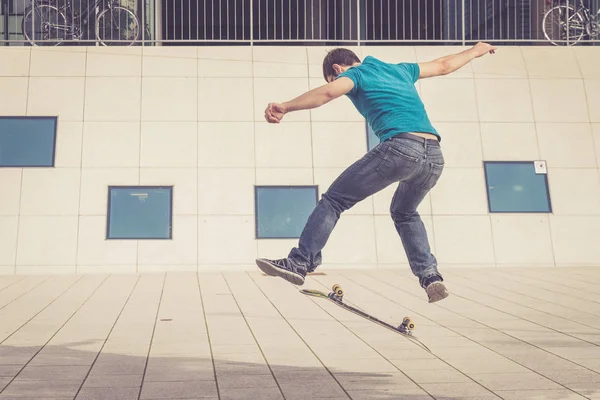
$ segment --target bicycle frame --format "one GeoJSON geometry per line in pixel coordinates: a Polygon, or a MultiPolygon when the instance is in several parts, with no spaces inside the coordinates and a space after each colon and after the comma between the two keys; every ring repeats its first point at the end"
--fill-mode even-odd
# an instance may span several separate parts
{"type": "MultiPolygon", "coordinates": [[[[582,29],[589,37],[599,36],[600,32],[600,10],[598,10],[594,13],[584,4],[583,0],[563,0],[559,2],[573,8],[573,13],[566,22],[568,26],[576,15],[580,15],[583,19],[583,26],[575,29],[582,29]]],[[[552,5],[553,0],[546,0],[546,5],[552,5]]],[[[579,27],[579,24],[578,24],[573,25],[579,27]]]]}
{"type": "MultiPolygon", "coordinates": [[[[73,4],[71,0],[65,0],[63,5],[59,7],[56,0],[50,0],[49,3],[55,5],[59,11],[62,11],[67,19],[68,25],[63,25],[53,24],[51,28],[64,31],[74,36],[80,36],[82,33],[80,29],[81,21],[85,21],[83,25],[88,26],[87,20],[90,16],[98,14],[96,10],[105,2],[101,0],[94,0],[93,4],[88,3],[85,8],[78,13],[75,13],[73,9],[73,4]]],[[[112,7],[112,0],[106,0],[106,4],[108,8],[112,7]]]]}
{"type": "MultiPolygon", "coordinates": [[[[581,13],[584,17],[584,21],[589,24],[594,19],[596,14],[593,14],[589,8],[584,5],[583,0],[563,0],[562,2],[569,5],[573,7],[575,11],[574,14],[581,13]]],[[[549,6],[553,4],[553,0],[546,0],[546,5],[549,6]]]]}

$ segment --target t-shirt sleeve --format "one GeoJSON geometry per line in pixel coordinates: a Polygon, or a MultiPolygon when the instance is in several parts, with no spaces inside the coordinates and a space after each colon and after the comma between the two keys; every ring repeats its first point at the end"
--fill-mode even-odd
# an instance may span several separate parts
{"type": "Polygon", "coordinates": [[[401,63],[397,66],[412,80],[412,83],[415,83],[419,78],[420,72],[420,68],[418,64],[419,63],[401,63]]]}
{"type": "Polygon", "coordinates": [[[353,88],[346,94],[354,94],[360,87],[361,82],[360,75],[360,71],[356,68],[351,68],[338,75],[337,79],[342,77],[346,77],[352,80],[354,84],[353,88]]]}

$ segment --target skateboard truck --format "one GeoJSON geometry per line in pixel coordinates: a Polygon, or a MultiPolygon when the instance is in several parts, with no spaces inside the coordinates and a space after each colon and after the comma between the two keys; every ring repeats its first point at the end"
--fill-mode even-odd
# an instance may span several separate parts
{"type": "MultiPolygon", "coordinates": [[[[416,328],[415,324],[410,317],[404,317],[403,321],[396,329],[401,332],[408,335],[412,335],[412,331],[416,328]]],[[[335,301],[342,302],[344,293],[343,290],[339,284],[334,284],[332,287],[332,291],[328,295],[329,298],[335,301]]]]}
{"type": "Polygon", "coordinates": [[[413,335],[412,331],[415,329],[416,325],[410,317],[404,317],[400,326],[395,326],[381,320],[361,310],[350,305],[343,301],[344,292],[339,284],[334,284],[332,287],[332,291],[327,294],[318,290],[305,289],[301,289],[300,292],[307,295],[317,297],[324,298],[345,309],[395,332],[401,334],[410,339],[418,343],[424,349],[431,353],[430,349],[413,335]]]}
{"type": "Polygon", "coordinates": [[[341,302],[343,299],[343,295],[344,293],[340,285],[338,284],[334,284],[332,288],[332,292],[330,292],[328,296],[332,299],[341,302]]]}
{"type": "Polygon", "coordinates": [[[412,329],[413,331],[416,327],[414,323],[410,317],[405,317],[402,322],[402,323],[399,327],[398,325],[398,330],[407,334],[412,335],[412,329]]]}

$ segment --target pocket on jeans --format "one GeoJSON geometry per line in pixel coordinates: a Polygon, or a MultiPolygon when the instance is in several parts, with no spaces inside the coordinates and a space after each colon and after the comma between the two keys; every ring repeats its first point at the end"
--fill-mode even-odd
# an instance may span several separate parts
{"type": "Polygon", "coordinates": [[[421,186],[427,189],[432,189],[437,183],[442,173],[445,165],[428,161],[427,164],[428,171],[426,179],[423,182],[421,186]]]}
{"type": "Polygon", "coordinates": [[[401,153],[396,149],[389,147],[388,152],[377,168],[377,172],[382,176],[387,179],[394,181],[409,177],[414,175],[415,168],[419,165],[420,160],[417,158],[404,153],[401,153]]]}
{"type": "Polygon", "coordinates": [[[392,155],[393,156],[397,156],[402,158],[408,161],[414,162],[415,163],[419,161],[419,157],[418,157],[403,150],[395,147],[390,146],[389,148],[388,146],[388,150],[392,155]]]}

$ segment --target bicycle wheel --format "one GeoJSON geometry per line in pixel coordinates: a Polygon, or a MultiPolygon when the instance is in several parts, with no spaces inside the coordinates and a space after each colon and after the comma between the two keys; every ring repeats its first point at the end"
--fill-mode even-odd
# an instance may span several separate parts
{"type": "Polygon", "coordinates": [[[34,7],[30,6],[26,11],[21,26],[22,32],[25,38],[33,45],[42,45],[55,46],[60,44],[66,38],[68,29],[66,17],[59,9],[54,6],[49,4],[40,3],[34,7]]]}
{"type": "Polygon", "coordinates": [[[130,10],[121,6],[113,6],[102,11],[98,16],[96,24],[96,35],[101,44],[105,46],[111,45],[132,46],[140,35],[140,26],[139,21],[135,14],[130,10]]]}
{"type": "Polygon", "coordinates": [[[548,10],[544,15],[542,22],[542,27],[545,38],[555,45],[573,45],[580,41],[585,33],[585,26],[584,17],[571,6],[559,5],[548,10]]]}

